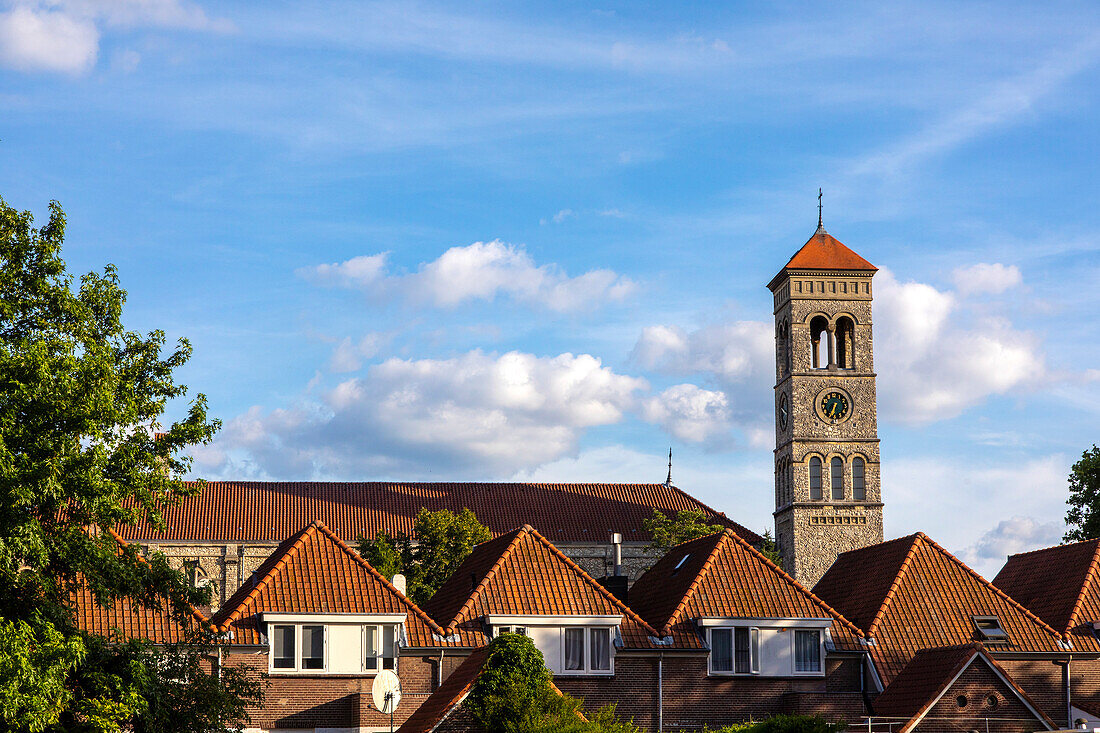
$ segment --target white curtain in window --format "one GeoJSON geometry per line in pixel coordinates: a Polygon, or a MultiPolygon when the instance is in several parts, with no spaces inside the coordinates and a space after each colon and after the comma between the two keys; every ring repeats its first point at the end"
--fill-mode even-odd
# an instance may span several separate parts
{"type": "Polygon", "coordinates": [[[378,657],[380,656],[379,641],[379,626],[365,626],[364,631],[365,648],[364,657],[364,669],[369,670],[378,670],[378,657]]]}
{"type": "Polygon", "coordinates": [[[279,625],[273,627],[272,637],[273,659],[273,669],[289,669],[295,666],[294,652],[295,646],[295,627],[291,625],[279,625]]]}
{"type": "Polygon", "coordinates": [[[732,633],[730,629],[712,629],[711,634],[711,656],[712,670],[718,672],[733,672],[732,643],[732,633]]]}
{"type": "Polygon", "coordinates": [[[322,669],[324,665],[324,626],[302,626],[302,669],[322,669]]]}
{"type": "Polygon", "coordinates": [[[590,630],[591,646],[591,670],[604,671],[610,670],[610,630],[605,628],[598,628],[590,630]]]}
{"type": "Polygon", "coordinates": [[[820,632],[815,630],[811,631],[805,630],[795,630],[795,672],[821,672],[820,632]]]}
{"type": "Polygon", "coordinates": [[[584,670],[584,662],[585,630],[582,628],[567,628],[565,631],[565,670],[584,670]]]}

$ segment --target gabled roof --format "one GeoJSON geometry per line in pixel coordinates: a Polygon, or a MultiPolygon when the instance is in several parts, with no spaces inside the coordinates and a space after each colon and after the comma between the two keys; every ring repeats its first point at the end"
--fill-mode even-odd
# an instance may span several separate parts
{"type": "Polygon", "coordinates": [[[921,532],[903,538],[842,553],[813,589],[815,594],[847,617],[874,639],[871,654],[883,683],[887,685],[920,649],[958,645],[980,640],[973,616],[997,616],[1010,641],[999,648],[1014,651],[1064,653],[1059,634],[1030,611],[990,583],[921,532]]]}
{"type": "Polygon", "coordinates": [[[255,572],[251,582],[246,582],[219,610],[213,620],[222,633],[232,632],[234,644],[261,644],[263,635],[259,613],[315,613],[405,614],[405,629],[409,645],[415,647],[450,646],[474,646],[481,639],[444,641],[441,628],[350,547],[331,532],[322,522],[314,521],[282,543],[255,572]]]}
{"type": "Polygon", "coordinates": [[[425,699],[411,716],[397,729],[397,733],[430,733],[442,722],[465,700],[481,671],[488,654],[488,645],[473,651],[443,682],[438,688],[425,699]]]}
{"type": "Polygon", "coordinates": [[[678,545],[671,550],[635,582],[630,591],[630,605],[665,636],[673,634],[679,625],[681,634],[693,633],[691,626],[695,619],[706,617],[749,618],[833,618],[832,637],[837,647],[859,650],[862,631],[733,532],[725,531],[678,545]]]}
{"type": "Polygon", "coordinates": [[[147,542],[170,541],[224,542],[280,541],[315,519],[322,521],[337,535],[352,543],[360,536],[371,538],[383,531],[392,536],[411,533],[419,509],[460,511],[467,506],[497,536],[527,522],[539,527],[551,540],[607,542],[611,532],[622,532],[626,541],[648,542],[653,538],[642,526],[656,508],[666,512],[701,510],[711,522],[732,528],[752,544],[760,543],[761,537],[673,486],[652,484],[438,483],[385,482],[207,482],[196,495],[163,510],[164,528],[159,530],[147,522],[125,530],[125,538],[147,542]]]}
{"type": "Polygon", "coordinates": [[[480,619],[487,615],[551,616],[571,615],[588,616],[614,615],[623,617],[620,629],[625,646],[632,648],[649,648],[648,638],[657,634],[647,623],[528,524],[477,546],[466,560],[425,604],[425,611],[450,633],[465,628],[471,631],[480,628],[480,619]]]}
{"type": "Polygon", "coordinates": [[[1100,621],[1100,538],[1057,546],[1011,556],[992,583],[1011,596],[1069,639],[1075,649],[1100,650],[1100,646],[1089,625],[1095,621],[1100,621]]]}
{"type": "MultiPolygon", "coordinates": [[[[79,628],[88,633],[111,638],[115,640],[146,639],[156,644],[174,644],[184,642],[190,633],[200,630],[207,622],[206,617],[191,605],[189,615],[183,623],[173,617],[168,600],[164,598],[158,607],[147,607],[128,598],[120,598],[107,608],[98,604],[90,590],[82,586],[72,598],[76,622],[79,628]]],[[[123,549],[128,544],[112,530],[107,530],[123,549]]],[[[136,559],[139,563],[148,564],[139,554],[136,559]]]]}
{"type": "Polygon", "coordinates": [[[832,236],[820,225],[807,242],[797,251],[769,284],[771,288],[781,276],[789,270],[838,270],[875,272],[878,268],[832,236]]]}
{"type": "Polygon", "coordinates": [[[1015,682],[1006,671],[977,644],[925,649],[917,653],[873,703],[875,717],[897,718],[904,721],[896,733],[909,733],[947,692],[958,677],[973,664],[983,664],[1049,729],[1055,729],[1055,725],[1015,682]]]}

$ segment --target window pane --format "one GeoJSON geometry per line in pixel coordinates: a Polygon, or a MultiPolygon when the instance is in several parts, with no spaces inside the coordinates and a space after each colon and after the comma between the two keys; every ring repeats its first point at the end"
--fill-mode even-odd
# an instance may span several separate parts
{"type": "Polygon", "coordinates": [[[383,669],[395,669],[396,651],[396,626],[392,625],[382,626],[382,647],[383,669]]]}
{"type": "Polygon", "coordinates": [[[759,672],[760,667],[759,656],[759,629],[753,627],[750,631],[750,638],[751,660],[750,667],[752,672],[759,672]]]}
{"type": "Polygon", "coordinates": [[[302,669],[323,669],[324,663],[324,626],[302,626],[302,647],[301,651],[302,663],[302,669]]]}
{"type": "Polygon", "coordinates": [[[815,456],[810,459],[809,467],[810,495],[810,500],[818,500],[822,499],[822,463],[820,458],[815,456]]]}
{"type": "Polygon", "coordinates": [[[584,640],[585,630],[582,628],[567,628],[565,631],[565,670],[584,670],[584,640]]]}
{"type": "Polygon", "coordinates": [[[365,649],[364,664],[364,669],[371,671],[378,669],[380,652],[379,645],[379,626],[364,626],[365,649]]]}
{"type": "Polygon", "coordinates": [[[832,498],[835,500],[844,498],[843,481],[843,463],[842,459],[838,457],[831,458],[831,480],[832,498]]]}
{"type": "Polygon", "coordinates": [[[605,628],[590,629],[591,645],[591,670],[605,671],[610,670],[610,630],[605,628]]]}
{"type": "Polygon", "coordinates": [[[853,499],[862,501],[866,499],[865,480],[865,461],[861,458],[857,457],[853,459],[852,469],[853,471],[853,499]]]}
{"type": "Polygon", "coordinates": [[[273,662],[272,666],[276,669],[294,669],[295,627],[291,625],[273,626],[272,644],[273,662]]]}
{"type": "Polygon", "coordinates": [[[728,672],[733,671],[732,648],[732,633],[730,629],[712,629],[711,634],[711,656],[712,670],[718,672],[728,672]]]}
{"type": "Polygon", "coordinates": [[[748,674],[751,670],[750,632],[749,628],[738,628],[734,630],[734,643],[735,673],[748,674]]]}
{"type": "Polygon", "coordinates": [[[796,650],[795,657],[795,670],[799,672],[816,672],[821,671],[820,640],[820,631],[796,630],[795,635],[796,650]]]}

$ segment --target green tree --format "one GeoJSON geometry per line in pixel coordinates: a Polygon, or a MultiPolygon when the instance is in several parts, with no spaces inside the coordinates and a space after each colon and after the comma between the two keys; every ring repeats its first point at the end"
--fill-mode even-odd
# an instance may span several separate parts
{"type": "Polygon", "coordinates": [[[632,722],[617,719],[613,706],[604,706],[588,719],[581,711],[582,702],[554,689],[542,655],[529,638],[523,635],[505,633],[490,642],[487,658],[468,698],[468,704],[476,720],[490,733],[641,733],[632,722]]]}
{"type": "Polygon", "coordinates": [[[1067,501],[1068,508],[1065,520],[1069,528],[1063,539],[1068,542],[1085,540],[1100,537],[1100,449],[1095,444],[1088,450],[1084,451],[1080,460],[1074,464],[1069,475],[1069,497],[1067,501]]]}
{"type": "Polygon", "coordinates": [[[490,530],[479,522],[475,514],[467,507],[457,514],[447,510],[431,512],[422,507],[414,523],[413,535],[392,537],[382,532],[370,540],[361,537],[358,542],[358,549],[361,555],[382,574],[388,577],[400,572],[406,576],[408,596],[417,604],[425,603],[468,556],[476,544],[489,540],[492,536],[490,530]]]}
{"type": "Polygon", "coordinates": [[[85,633],[76,623],[74,597],[83,586],[102,607],[127,597],[135,604],[166,609],[181,621],[206,598],[156,554],[139,563],[135,546],[121,546],[109,529],[133,524],[144,516],[161,525],[163,508],[195,490],[181,480],[191,466],[185,448],[210,441],[219,424],[207,418],[205,397],[198,395],[185,406],[182,418],[163,429],[159,424],[168,402],[185,398],[186,388],[173,382],[173,372],[187,361],[192,349],[184,339],[166,351],[164,333],[126,331],[121,321],[125,295],[113,266],[83,276],[76,289],[61,256],[66,220],[60,205],[51,202],[48,223],[36,229],[30,212],[18,212],[0,198],[0,723],[16,731],[148,729],[142,716],[149,711],[153,688],[167,680],[160,661],[85,633]]]}
{"type": "Polygon", "coordinates": [[[653,539],[647,549],[664,552],[681,543],[720,532],[725,528],[719,524],[709,524],[705,513],[700,510],[686,510],[678,512],[675,518],[655,508],[652,515],[643,522],[644,529],[651,533],[653,539]]]}
{"type": "Polygon", "coordinates": [[[839,733],[847,728],[845,723],[831,723],[821,716],[797,715],[789,715],[783,714],[770,717],[762,721],[732,724],[718,729],[708,730],[707,733],[839,733]]]}
{"type": "Polygon", "coordinates": [[[777,565],[781,565],[781,559],[777,545],[771,533],[770,529],[763,530],[761,545],[759,549],[762,554],[777,565]]]}

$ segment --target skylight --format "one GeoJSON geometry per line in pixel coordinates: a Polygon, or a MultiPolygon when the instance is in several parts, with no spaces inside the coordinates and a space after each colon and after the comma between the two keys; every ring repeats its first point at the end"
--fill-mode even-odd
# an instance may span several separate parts
{"type": "Polygon", "coordinates": [[[690,557],[690,553],[685,555],[684,555],[674,568],[673,573],[678,572],[690,557]]]}
{"type": "Polygon", "coordinates": [[[999,619],[997,616],[973,616],[972,620],[982,640],[989,642],[999,642],[1004,643],[1009,641],[1009,637],[1007,633],[1003,628],[999,619]]]}

